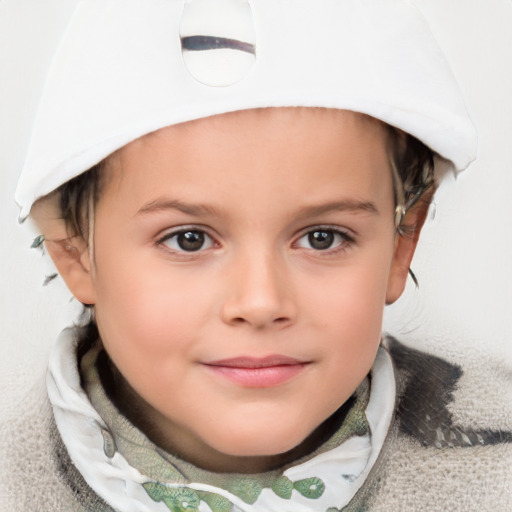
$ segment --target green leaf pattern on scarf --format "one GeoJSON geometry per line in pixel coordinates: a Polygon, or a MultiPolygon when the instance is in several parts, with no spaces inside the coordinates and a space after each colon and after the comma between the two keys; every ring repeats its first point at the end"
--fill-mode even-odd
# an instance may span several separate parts
{"type": "Polygon", "coordinates": [[[294,487],[293,483],[287,477],[283,475],[275,480],[272,485],[271,488],[275,494],[283,499],[291,499],[292,493],[294,487]]]}
{"type": "Polygon", "coordinates": [[[325,486],[321,479],[314,477],[301,480],[294,483],[294,487],[300,494],[306,498],[313,499],[318,499],[323,493],[325,489],[325,486]]]}
{"type": "Polygon", "coordinates": [[[158,483],[148,482],[142,485],[150,497],[156,502],[164,502],[167,507],[173,512],[191,512],[197,510],[201,501],[197,492],[192,489],[184,487],[168,487],[158,483]]]}
{"type": "MultiPolygon", "coordinates": [[[[230,512],[232,503],[226,498],[215,493],[199,491],[186,487],[169,487],[163,484],[155,482],[147,482],[142,485],[153,501],[158,502],[164,502],[171,512],[191,512],[198,509],[201,501],[205,502],[213,512],[230,512]]],[[[306,498],[317,499],[324,493],[325,486],[321,479],[314,477],[292,482],[286,476],[281,476],[274,481],[270,487],[276,495],[284,499],[291,499],[293,488],[306,498]]],[[[233,480],[228,490],[248,504],[254,504],[262,492],[263,488],[258,480],[250,478],[239,478],[233,480]]]]}

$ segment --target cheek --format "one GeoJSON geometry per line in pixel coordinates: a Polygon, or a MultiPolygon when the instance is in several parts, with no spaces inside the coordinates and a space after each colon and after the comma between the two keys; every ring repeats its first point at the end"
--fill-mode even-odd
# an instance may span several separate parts
{"type": "Polygon", "coordinates": [[[312,312],[312,318],[314,322],[311,326],[312,330],[324,330],[327,334],[328,342],[324,342],[326,351],[338,365],[342,365],[347,373],[357,380],[358,372],[364,374],[370,368],[380,340],[389,269],[389,259],[373,257],[342,268],[333,269],[321,276],[315,276],[307,286],[311,293],[306,295],[304,308],[312,312]]]}
{"type": "Polygon", "coordinates": [[[153,260],[150,264],[142,259],[136,261],[108,259],[104,258],[97,270],[96,279],[97,300],[96,305],[96,319],[106,347],[112,358],[142,364],[155,364],[165,361],[172,354],[188,348],[201,333],[204,324],[211,315],[212,295],[185,271],[177,272],[170,266],[153,260]]]}
{"type": "Polygon", "coordinates": [[[345,320],[350,318],[354,320],[346,323],[346,327],[363,328],[365,324],[379,323],[384,308],[391,258],[369,256],[339,268],[335,268],[308,276],[309,283],[304,283],[300,286],[309,291],[304,296],[309,308],[316,309],[319,315],[333,320],[336,325],[336,318],[345,320]]]}
{"type": "Polygon", "coordinates": [[[118,288],[118,293],[114,296],[105,293],[97,305],[98,317],[102,322],[119,328],[122,333],[127,336],[131,343],[142,343],[148,348],[148,344],[156,348],[157,344],[161,343],[171,328],[179,329],[180,325],[185,322],[188,311],[184,306],[185,298],[172,292],[163,293],[161,289],[152,288],[146,282],[142,288],[136,281],[118,288]]]}
{"type": "Polygon", "coordinates": [[[120,284],[116,293],[112,294],[112,287],[103,297],[103,302],[98,305],[97,323],[104,345],[114,363],[138,394],[158,409],[162,408],[158,404],[168,404],[169,398],[168,390],[182,386],[190,376],[186,371],[197,356],[197,339],[201,334],[200,321],[191,301],[190,293],[177,293],[178,288],[168,288],[162,280],[152,280],[148,275],[148,279],[134,280],[120,284]]]}

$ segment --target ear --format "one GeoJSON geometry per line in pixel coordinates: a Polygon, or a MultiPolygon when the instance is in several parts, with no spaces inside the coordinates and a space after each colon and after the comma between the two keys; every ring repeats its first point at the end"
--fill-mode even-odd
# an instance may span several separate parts
{"type": "Polygon", "coordinates": [[[46,241],[45,245],[59,273],[75,298],[84,304],[91,305],[95,303],[94,283],[91,269],[92,269],[87,243],[79,236],[53,241],[46,241]]]}
{"type": "Polygon", "coordinates": [[[91,271],[92,267],[87,244],[80,236],[69,237],[66,225],[61,217],[58,203],[59,197],[54,194],[37,201],[32,208],[30,215],[39,230],[46,237],[45,246],[60,274],[75,298],[84,304],[95,304],[95,299],[93,277],[91,271]]]}
{"type": "Polygon", "coordinates": [[[422,228],[423,227],[434,192],[434,186],[431,189],[427,190],[414,206],[410,208],[402,222],[403,234],[397,233],[395,241],[395,248],[388,283],[386,297],[386,304],[392,304],[401,296],[405,288],[411,262],[414,255],[422,228]]]}

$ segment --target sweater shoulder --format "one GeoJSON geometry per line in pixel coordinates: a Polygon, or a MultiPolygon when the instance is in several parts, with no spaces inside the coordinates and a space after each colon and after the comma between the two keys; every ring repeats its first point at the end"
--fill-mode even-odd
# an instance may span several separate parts
{"type": "Polygon", "coordinates": [[[485,392],[473,394],[475,388],[489,389],[487,378],[499,379],[494,388],[502,387],[505,395],[511,374],[494,372],[490,368],[480,373],[468,371],[466,375],[464,366],[407,346],[392,338],[387,338],[384,343],[392,358],[396,374],[397,390],[395,418],[377,464],[355,499],[345,511],[394,512],[398,511],[419,512],[487,512],[512,510],[512,436],[510,425],[512,404],[499,415],[493,414],[492,397],[485,392]],[[490,414],[475,422],[473,410],[467,403],[485,410],[488,401],[490,414]]]}
{"type": "Polygon", "coordinates": [[[396,412],[400,432],[423,445],[444,448],[498,445],[504,443],[512,443],[512,432],[507,424],[497,428],[493,426],[477,428],[471,427],[471,410],[465,411],[466,417],[454,418],[452,408],[461,397],[467,392],[461,384],[461,380],[464,373],[462,366],[438,357],[404,345],[394,338],[388,336],[386,344],[395,366],[397,381],[397,397],[396,412]]]}
{"type": "Polygon", "coordinates": [[[8,510],[12,512],[25,512],[30,509],[42,512],[113,512],[89,487],[71,461],[57,429],[43,382],[36,389],[32,390],[19,405],[19,415],[0,420],[0,445],[2,449],[0,460],[0,510],[8,510]]]}

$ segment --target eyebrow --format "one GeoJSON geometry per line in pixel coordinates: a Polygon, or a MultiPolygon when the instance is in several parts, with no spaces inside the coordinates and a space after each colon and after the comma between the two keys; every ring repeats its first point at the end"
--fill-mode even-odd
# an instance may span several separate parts
{"type": "Polygon", "coordinates": [[[334,211],[365,212],[375,215],[379,215],[379,211],[374,202],[349,199],[351,200],[347,200],[337,201],[319,205],[307,206],[300,209],[299,216],[309,217],[312,216],[317,216],[334,211]]]}
{"type": "MultiPolygon", "coordinates": [[[[169,210],[176,210],[188,215],[195,216],[220,216],[220,211],[211,206],[202,204],[193,204],[187,203],[177,200],[164,200],[151,201],[145,204],[138,210],[137,215],[142,214],[142,215],[169,210]]],[[[351,199],[326,203],[326,204],[307,206],[300,209],[297,216],[306,217],[317,216],[334,211],[367,212],[373,215],[379,215],[379,211],[374,202],[355,200],[351,199]]]]}
{"type": "Polygon", "coordinates": [[[177,210],[185,214],[193,216],[203,216],[207,215],[214,216],[218,216],[219,214],[218,210],[211,206],[206,205],[185,203],[178,200],[167,200],[157,200],[151,201],[145,204],[138,210],[137,215],[157,212],[169,210],[177,210]]]}

